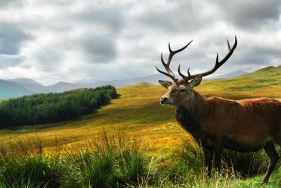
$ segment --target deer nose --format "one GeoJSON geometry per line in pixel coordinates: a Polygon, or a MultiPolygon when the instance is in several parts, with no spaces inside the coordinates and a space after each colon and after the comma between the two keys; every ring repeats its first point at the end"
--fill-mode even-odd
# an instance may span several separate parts
{"type": "Polygon", "coordinates": [[[165,104],[166,100],[167,102],[167,97],[163,97],[161,98],[160,99],[160,104],[165,104]]]}

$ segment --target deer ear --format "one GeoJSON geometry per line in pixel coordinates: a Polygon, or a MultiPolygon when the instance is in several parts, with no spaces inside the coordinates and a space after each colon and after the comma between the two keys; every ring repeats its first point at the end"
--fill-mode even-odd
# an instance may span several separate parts
{"type": "Polygon", "coordinates": [[[189,84],[191,87],[192,88],[193,88],[197,86],[201,83],[202,77],[203,76],[198,76],[192,80],[189,84]]]}
{"type": "Polygon", "coordinates": [[[159,82],[163,87],[168,88],[171,84],[172,86],[172,82],[167,81],[159,80],[159,82]]]}

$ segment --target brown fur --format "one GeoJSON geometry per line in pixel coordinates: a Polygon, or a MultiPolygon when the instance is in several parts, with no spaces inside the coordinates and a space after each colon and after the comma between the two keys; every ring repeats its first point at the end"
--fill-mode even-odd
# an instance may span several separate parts
{"type": "Polygon", "coordinates": [[[206,115],[201,119],[202,131],[212,135],[216,135],[217,137],[230,136],[237,142],[244,145],[256,147],[263,147],[267,141],[272,140],[277,143],[281,144],[281,102],[272,99],[264,98],[248,99],[235,101],[222,98],[218,97],[211,97],[202,101],[201,112],[206,115]]]}
{"type": "Polygon", "coordinates": [[[187,131],[201,144],[204,151],[208,175],[211,175],[212,162],[214,152],[216,166],[220,168],[221,151],[223,147],[239,151],[248,152],[264,149],[270,158],[270,164],[263,181],[267,182],[279,158],[278,154],[274,148],[274,143],[281,145],[281,102],[273,99],[265,98],[261,98],[238,100],[231,100],[219,97],[215,97],[205,98],[192,89],[201,83],[199,79],[189,83],[162,83],[169,90],[161,99],[161,104],[171,104],[177,107],[176,114],[176,118],[180,125],[187,131]]]}
{"type": "Polygon", "coordinates": [[[166,64],[161,55],[161,61],[167,72],[163,72],[156,67],[159,72],[171,78],[174,82],[159,80],[159,83],[169,90],[160,98],[160,104],[165,105],[173,105],[177,107],[176,114],[176,118],[180,125],[191,134],[201,145],[205,155],[205,164],[207,168],[208,175],[211,176],[212,161],[214,156],[216,165],[219,169],[221,157],[221,150],[224,147],[240,151],[256,151],[263,148],[269,157],[270,163],[265,176],[263,182],[267,182],[279,158],[278,154],[274,147],[274,143],[281,145],[281,102],[271,99],[266,98],[248,99],[235,101],[218,97],[204,98],[192,89],[199,85],[203,77],[213,73],[230,58],[237,45],[237,39],[235,36],[235,41],[232,48],[227,40],[229,50],[228,54],[219,61],[219,56],[217,55],[215,66],[210,70],[206,72],[191,75],[188,68],[188,77],[181,73],[179,65],[178,72],[182,79],[178,80],[175,75],[169,67],[172,59],[175,54],[185,49],[192,41],[185,46],[177,50],[172,51],[169,43],[169,53],[168,61],[166,64]]]}

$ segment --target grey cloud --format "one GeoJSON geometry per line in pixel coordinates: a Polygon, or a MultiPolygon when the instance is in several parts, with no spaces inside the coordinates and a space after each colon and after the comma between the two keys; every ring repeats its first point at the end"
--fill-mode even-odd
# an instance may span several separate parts
{"type": "MultiPolygon", "coordinates": [[[[177,70],[179,63],[181,66],[181,71],[186,72],[189,67],[192,74],[198,71],[202,71],[207,70],[213,67],[215,63],[216,55],[217,52],[219,54],[219,58],[222,59],[226,54],[227,48],[227,44],[225,38],[221,36],[218,37],[203,39],[199,39],[199,41],[196,40],[191,43],[185,50],[173,57],[173,61],[174,63],[172,66],[174,70],[177,70]]],[[[176,48],[171,45],[171,47],[174,51],[179,48],[183,46],[180,46],[176,48]]],[[[165,59],[167,59],[168,47],[166,51],[165,59]]],[[[231,46],[233,42],[233,40],[234,39],[230,40],[231,46]]]]}
{"type": "Polygon", "coordinates": [[[8,55],[1,55],[0,53],[0,68],[3,68],[15,66],[19,65],[22,61],[22,58],[18,56],[8,55]]]}
{"type": "MultiPolygon", "coordinates": [[[[261,46],[253,44],[249,44],[241,46],[239,46],[239,39],[238,41],[238,47],[231,57],[215,74],[224,74],[227,72],[229,72],[242,69],[246,71],[252,71],[262,66],[277,65],[276,62],[281,64],[281,54],[280,56],[281,48],[278,46],[261,46]]],[[[218,52],[221,60],[226,54],[227,50],[226,40],[219,40],[215,38],[210,41],[210,40],[203,41],[198,48],[194,48],[192,45],[187,49],[173,58],[174,63],[172,66],[173,70],[176,72],[178,64],[181,64],[181,70],[185,73],[189,66],[191,73],[195,73],[205,71],[210,69],[215,65],[216,52],[218,52]]],[[[229,38],[232,45],[233,43],[233,39],[229,38]]],[[[161,66],[159,62],[160,68],[161,66]]]]}
{"type": "Polygon", "coordinates": [[[70,16],[70,19],[75,20],[76,20],[81,23],[81,22],[90,25],[93,23],[103,25],[107,25],[114,32],[118,32],[121,28],[123,25],[123,16],[122,9],[118,8],[116,5],[103,8],[103,9],[97,6],[98,5],[93,5],[74,13],[70,16]]]}
{"type": "Polygon", "coordinates": [[[62,58],[62,54],[58,54],[60,53],[55,49],[51,49],[45,48],[47,49],[42,49],[35,54],[33,56],[33,62],[34,60],[36,64],[33,65],[39,68],[38,69],[45,71],[51,72],[49,71],[55,71],[61,62],[62,58]]]}
{"type": "Polygon", "coordinates": [[[24,4],[23,0],[0,0],[0,9],[9,7],[13,6],[17,7],[18,6],[22,6],[24,4]]]}
{"type": "Polygon", "coordinates": [[[269,65],[273,65],[274,61],[278,59],[281,65],[281,55],[280,57],[281,48],[277,49],[279,48],[276,49],[272,47],[263,47],[259,46],[255,47],[253,46],[248,49],[243,51],[239,54],[234,57],[233,61],[235,61],[235,65],[237,66],[237,65],[241,66],[245,65],[249,66],[250,65],[254,66],[269,65]]]}
{"type": "Polygon", "coordinates": [[[0,22],[6,20],[7,24],[0,24],[0,68],[5,71],[5,67],[19,66],[28,72],[28,68],[40,75],[42,80],[54,82],[58,79],[68,81],[81,75],[82,79],[94,81],[98,79],[110,80],[134,77],[157,73],[154,67],[156,65],[161,67],[160,56],[161,50],[167,55],[167,42],[171,41],[172,48],[175,49],[191,39],[196,39],[189,48],[175,57],[172,67],[176,72],[178,64],[181,64],[184,73],[190,65],[192,73],[208,70],[214,65],[217,51],[222,58],[227,51],[226,38],[232,43],[234,34],[238,35],[238,48],[229,61],[220,69],[216,73],[230,72],[242,68],[247,71],[255,69],[261,66],[271,65],[281,61],[280,49],[277,45],[281,39],[278,35],[280,28],[280,0],[273,0],[225,1],[221,0],[211,1],[204,0],[188,1],[184,0],[168,1],[134,1],[127,2],[121,1],[117,3],[110,1],[91,1],[43,0],[37,3],[23,3],[24,8],[8,1],[0,0],[0,6],[5,6],[20,14],[9,17],[9,11],[0,12],[0,22]],[[258,46],[262,37],[269,40],[264,47],[258,46]],[[242,40],[246,39],[250,37],[251,45],[242,40]],[[15,56],[20,53],[25,59],[15,56]],[[51,75],[48,79],[42,74],[51,75]],[[267,28],[265,32],[258,28],[267,28]],[[1,21],[2,13],[5,17],[1,21]],[[271,33],[275,38],[270,38],[271,33]],[[44,9],[41,14],[40,8],[44,9]],[[275,25],[275,29],[271,25],[275,25]]]}
{"type": "Polygon", "coordinates": [[[165,5],[158,4],[154,2],[155,5],[147,6],[145,11],[143,13],[136,17],[137,22],[141,24],[145,27],[145,30],[152,30],[150,29],[160,30],[163,32],[175,33],[186,32],[190,32],[195,31],[212,24],[215,19],[216,15],[208,16],[209,12],[205,11],[209,2],[205,2],[200,0],[196,1],[190,1],[178,0],[176,1],[167,1],[165,5]]]}
{"type": "Polygon", "coordinates": [[[273,46],[258,46],[254,48],[250,48],[252,49],[248,51],[248,56],[267,56],[273,58],[277,58],[281,59],[281,47],[276,48],[273,46]]]}
{"type": "MultiPolygon", "coordinates": [[[[75,8],[72,9],[64,5],[64,0],[57,6],[63,6],[62,12],[65,12],[55,20],[44,19],[44,24],[37,23],[35,24],[30,23],[33,30],[38,29],[38,24],[46,31],[49,33],[54,33],[62,36],[58,40],[60,44],[56,44],[55,48],[59,48],[61,54],[65,51],[72,50],[82,53],[83,57],[83,61],[102,64],[105,63],[109,63],[117,57],[117,53],[116,44],[119,32],[123,25],[123,16],[122,9],[118,8],[114,4],[102,7],[95,3],[89,1],[88,3],[82,2],[83,6],[77,9],[75,8]],[[76,29],[80,32],[75,37],[71,37],[72,32],[76,33],[76,29]]],[[[52,61],[51,57],[45,56],[42,52],[38,52],[39,54],[36,58],[40,61],[39,57],[42,57],[42,62],[50,61],[48,59],[52,61]]],[[[65,60],[62,58],[58,59],[58,55],[54,54],[55,58],[57,64],[65,60]]]]}
{"type": "Polygon", "coordinates": [[[222,17],[222,18],[226,18],[227,23],[231,22],[232,23],[244,29],[246,28],[251,29],[259,29],[263,26],[275,21],[278,21],[281,11],[281,4],[280,0],[259,0],[261,1],[251,0],[247,1],[241,0],[234,1],[230,0],[217,0],[216,2],[222,17]]]}
{"type": "MultiPolygon", "coordinates": [[[[184,51],[175,55],[173,58],[171,66],[176,73],[179,65],[181,65],[181,70],[184,72],[186,72],[189,67],[191,71],[198,68],[199,67],[204,69],[204,68],[208,67],[208,59],[204,50],[201,50],[190,47],[184,51]]],[[[164,56],[164,60],[167,61],[168,56],[168,52],[166,52],[166,54],[164,56]]],[[[160,62],[160,57],[159,60],[159,67],[163,68],[160,62]]],[[[176,48],[172,48],[175,50],[176,50],[176,48]]]]}
{"type": "Polygon", "coordinates": [[[89,62],[94,63],[109,63],[117,57],[116,41],[118,38],[119,31],[122,29],[124,22],[122,8],[114,4],[103,7],[98,6],[95,4],[90,4],[90,5],[77,12],[73,12],[65,19],[75,20],[77,24],[84,25],[91,28],[84,36],[73,42],[77,44],[76,46],[84,53],[85,57],[89,62]],[[94,27],[98,26],[98,25],[107,27],[103,30],[99,31],[96,31],[100,29],[94,27]],[[94,32],[90,32],[91,29],[97,30],[94,32]]]}
{"type": "Polygon", "coordinates": [[[113,36],[101,35],[103,36],[93,35],[89,35],[82,38],[77,41],[78,45],[77,47],[84,53],[89,62],[94,63],[108,63],[115,58],[116,58],[117,54],[115,43],[115,40],[113,36]]]}
{"type": "Polygon", "coordinates": [[[30,36],[26,33],[20,28],[15,24],[4,23],[0,23],[0,54],[13,55],[14,55],[18,54],[20,49],[22,45],[26,40],[30,39],[30,36]]]}

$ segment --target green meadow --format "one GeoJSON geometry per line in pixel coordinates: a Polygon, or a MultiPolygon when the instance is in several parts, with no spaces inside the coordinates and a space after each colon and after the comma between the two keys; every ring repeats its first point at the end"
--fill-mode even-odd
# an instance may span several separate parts
{"type": "MultiPolygon", "coordinates": [[[[71,121],[50,124],[34,125],[27,125],[11,129],[7,128],[0,130],[0,186],[5,187],[281,187],[281,168],[276,169],[267,185],[260,184],[267,165],[267,158],[262,151],[256,154],[241,154],[225,150],[223,173],[219,174],[214,171],[212,179],[207,180],[203,165],[202,153],[199,147],[194,143],[193,138],[178,125],[174,117],[175,109],[171,107],[164,107],[159,105],[159,98],[164,94],[165,89],[159,86],[146,83],[140,83],[135,85],[117,89],[119,98],[111,100],[110,104],[101,108],[94,114],[86,115],[71,121]]],[[[281,98],[281,66],[277,67],[269,67],[231,79],[205,80],[195,89],[204,96],[217,96],[235,99],[262,97],[281,98]]]]}

